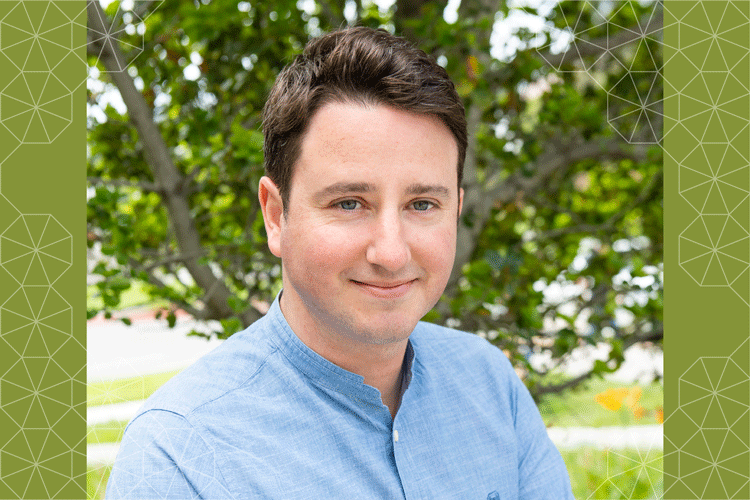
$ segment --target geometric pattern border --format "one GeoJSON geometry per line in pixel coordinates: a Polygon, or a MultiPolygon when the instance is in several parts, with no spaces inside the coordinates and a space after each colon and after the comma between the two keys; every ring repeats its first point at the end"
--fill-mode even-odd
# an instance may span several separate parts
{"type": "Polygon", "coordinates": [[[698,499],[750,499],[750,427],[747,420],[750,415],[750,365],[748,355],[749,339],[728,356],[700,357],[679,377],[678,406],[664,422],[670,427],[670,433],[665,433],[664,450],[665,473],[672,481],[666,492],[673,498],[698,499]]]}
{"type": "Polygon", "coordinates": [[[537,48],[537,52],[558,72],[580,72],[588,75],[589,80],[607,93],[607,117],[609,125],[626,143],[661,144],[662,135],[659,125],[664,120],[663,97],[659,83],[663,77],[664,64],[660,57],[663,44],[663,27],[660,12],[669,7],[661,1],[654,2],[649,14],[639,19],[635,16],[633,0],[614,2],[586,1],[577,18],[571,23],[566,19],[563,3],[557,4],[556,9],[561,18],[567,21],[564,29],[553,27],[547,29],[551,40],[550,44],[537,48]],[[573,70],[565,68],[565,58],[552,60],[548,54],[560,51],[556,46],[565,41],[569,42],[567,52],[579,55],[595,53],[596,57],[588,60],[580,59],[581,67],[573,70]],[[597,75],[600,71],[599,67],[604,63],[619,65],[625,72],[622,78],[610,86],[603,85],[597,75]],[[635,70],[633,65],[637,54],[645,54],[653,65],[646,70],[635,70]],[[593,25],[579,22],[584,12],[593,12],[599,22],[593,25]],[[631,14],[636,24],[623,27],[615,18],[631,14]],[[616,33],[598,38],[589,34],[600,31],[616,33]],[[635,125],[630,124],[635,117],[635,125]]]}

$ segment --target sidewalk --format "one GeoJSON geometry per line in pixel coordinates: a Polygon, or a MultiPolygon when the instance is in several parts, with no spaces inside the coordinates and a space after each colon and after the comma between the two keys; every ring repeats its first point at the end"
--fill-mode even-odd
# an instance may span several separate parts
{"type": "MultiPolygon", "coordinates": [[[[87,321],[87,378],[88,382],[126,378],[171,371],[187,367],[222,343],[216,337],[209,341],[198,337],[188,337],[187,334],[193,329],[208,333],[211,325],[207,326],[196,321],[186,314],[178,314],[176,326],[170,330],[165,319],[157,320],[153,318],[153,312],[143,309],[126,312],[125,316],[131,318],[133,324],[128,326],[118,320],[106,320],[99,316],[87,321]]],[[[219,329],[219,322],[212,322],[214,327],[219,329]]]]}

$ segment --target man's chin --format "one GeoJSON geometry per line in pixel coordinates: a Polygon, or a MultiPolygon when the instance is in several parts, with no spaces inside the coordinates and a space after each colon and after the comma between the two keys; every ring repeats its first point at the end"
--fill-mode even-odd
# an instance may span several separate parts
{"type": "Polygon", "coordinates": [[[378,321],[367,324],[360,323],[361,327],[357,329],[353,329],[351,333],[360,341],[374,345],[385,345],[399,343],[405,341],[411,334],[418,323],[418,319],[404,319],[388,318],[387,313],[378,321]]]}

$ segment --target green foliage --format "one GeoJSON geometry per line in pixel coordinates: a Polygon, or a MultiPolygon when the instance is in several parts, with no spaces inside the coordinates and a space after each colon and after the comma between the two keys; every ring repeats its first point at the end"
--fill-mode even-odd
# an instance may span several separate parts
{"type": "Polygon", "coordinates": [[[661,451],[652,450],[646,451],[613,449],[609,450],[600,450],[589,448],[562,451],[562,455],[570,476],[574,497],[578,499],[654,499],[661,498],[663,491],[663,455],[661,451]]]}
{"type": "Polygon", "coordinates": [[[101,465],[99,466],[91,466],[87,468],[87,500],[101,500],[105,498],[106,487],[111,471],[111,466],[101,465]]]}
{"type": "MultiPolygon", "coordinates": [[[[419,15],[405,19],[394,6],[386,11],[364,1],[356,22],[405,34],[442,63],[455,82],[469,112],[477,111],[478,121],[470,124],[475,147],[465,189],[474,189],[477,198],[497,196],[492,203],[464,207],[459,247],[470,245],[442,301],[425,319],[479,333],[506,351],[533,392],[555,391],[556,367],[577,347],[605,342],[613,346],[609,360],[595,364],[594,377],[612,371],[622,362],[624,348],[641,341],[662,342],[662,196],[660,147],[629,145],[623,138],[641,133],[631,106],[649,89],[652,102],[663,92],[649,51],[629,43],[602,58],[573,59],[556,72],[540,56],[557,35],[551,29],[539,34],[521,28],[513,34],[517,51],[501,60],[491,56],[490,34],[494,20],[510,17],[515,9],[502,2],[498,12],[487,12],[481,1],[463,0],[456,23],[447,23],[441,14],[445,2],[423,1],[419,15]],[[531,354],[550,354],[552,361],[545,367],[531,365],[531,354]]],[[[257,196],[258,181],[263,172],[260,113],[275,77],[312,35],[346,24],[341,6],[331,2],[255,2],[166,0],[145,21],[144,49],[129,70],[150,110],[182,180],[178,190],[189,208],[190,222],[200,242],[200,254],[183,254],[165,198],[155,180],[149,154],[129,116],[104,103],[107,93],[118,91],[104,74],[101,86],[90,91],[89,102],[107,117],[101,122],[90,117],[88,174],[94,187],[88,206],[89,245],[101,252],[93,273],[103,279],[96,285],[100,309],[109,314],[120,306],[135,283],[153,300],[172,305],[166,319],[174,326],[174,308],[182,308],[200,318],[220,320],[221,328],[212,334],[224,338],[246,327],[250,304],[269,303],[280,288],[280,262],[269,253],[257,196]],[[221,312],[206,305],[214,291],[198,286],[186,263],[208,266],[230,293],[221,312]]],[[[577,26],[587,39],[609,36],[650,16],[655,3],[621,2],[605,24],[590,2],[570,1],[548,12],[525,6],[527,13],[544,17],[550,27],[577,26]]],[[[142,45],[136,29],[122,34],[123,48],[142,45]]],[[[660,55],[656,41],[645,40],[645,47],[660,55]]],[[[120,4],[115,0],[107,9],[112,17],[120,4]]]]}

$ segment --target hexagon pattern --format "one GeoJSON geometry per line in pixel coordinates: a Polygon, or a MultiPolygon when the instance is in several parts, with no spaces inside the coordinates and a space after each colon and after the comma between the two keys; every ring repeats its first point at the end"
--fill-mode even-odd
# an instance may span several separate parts
{"type": "MultiPolygon", "coordinates": [[[[86,469],[85,443],[86,409],[85,369],[79,365],[86,348],[73,334],[71,306],[54,286],[73,264],[71,232],[52,214],[24,214],[19,211],[6,192],[0,195],[0,274],[5,285],[13,283],[16,288],[0,302],[0,476],[0,498],[84,498],[87,492],[81,489],[86,469]],[[70,428],[78,426],[81,433],[71,433],[70,428]]],[[[79,1],[35,1],[0,1],[0,125],[0,167],[22,144],[51,144],[71,124],[73,113],[73,93],[86,82],[87,3],[79,1]]],[[[109,43],[125,29],[143,29],[142,20],[160,3],[126,0],[118,3],[114,28],[108,33],[93,33],[109,43]]],[[[130,47],[131,60],[142,51],[141,47],[130,47]]]]}
{"type": "Polygon", "coordinates": [[[124,42],[120,39],[123,34],[134,26],[143,26],[144,19],[164,0],[128,0],[117,4],[117,9],[113,17],[114,22],[110,23],[110,19],[105,19],[102,24],[107,27],[104,31],[95,31],[89,27],[89,33],[92,42],[100,44],[102,52],[114,44],[119,44],[129,57],[127,61],[117,61],[119,71],[125,70],[133,61],[139,55],[144,51],[143,39],[141,35],[138,45],[124,42]]]}
{"type": "Polygon", "coordinates": [[[661,498],[660,492],[663,488],[663,462],[661,450],[655,447],[642,450],[638,449],[638,460],[621,453],[616,450],[607,450],[606,469],[608,477],[585,498],[589,499],[602,498],[602,495],[610,494],[610,498],[624,499],[661,498]],[[648,491],[644,492],[638,489],[639,480],[649,485],[648,491]]]}
{"type": "MultiPolygon", "coordinates": [[[[28,1],[24,2],[4,2],[5,8],[0,9],[0,60],[17,71],[0,76],[0,122],[13,137],[23,144],[50,144],[71,124],[73,107],[72,93],[84,83],[87,64],[85,57],[87,15],[85,2],[28,1]],[[70,70],[80,67],[80,73],[70,70]]],[[[112,43],[126,30],[142,24],[143,20],[155,6],[145,0],[131,0],[119,3],[112,28],[106,33],[91,32],[92,40],[101,41],[103,48],[112,43]]],[[[143,50],[143,37],[138,46],[126,44],[129,57],[127,63],[121,63],[120,71],[124,70],[143,50]]]]}
{"type": "Polygon", "coordinates": [[[674,133],[684,146],[678,157],[669,158],[678,164],[679,190],[681,197],[695,210],[695,219],[680,233],[678,265],[700,286],[731,288],[746,305],[750,306],[750,157],[747,144],[750,98],[750,83],[747,79],[749,24],[747,9],[742,9],[739,3],[717,4],[698,4],[675,19],[681,30],[691,35],[691,43],[682,50],[676,50],[667,63],[674,68],[691,70],[692,78],[687,78],[673,89],[679,101],[679,115],[665,121],[665,133],[674,133]],[[711,21],[711,31],[691,27],[699,19],[711,21]]]}
{"type": "Polygon", "coordinates": [[[72,236],[53,216],[45,214],[28,214],[19,216],[4,232],[0,233],[0,265],[21,285],[31,286],[52,285],[72,264],[72,236]]]}
{"type": "MultiPolygon", "coordinates": [[[[630,26],[620,26],[614,19],[620,14],[635,14],[632,1],[609,2],[585,2],[577,19],[564,29],[550,28],[552,43],[539,48],[538,52],[559,72],[567,71],[564,62],[553,61],[545,56],[557,44],[556,40],[570,40],[569,52],[578,56],[594,52],[598,54],[595,59],[581,59],[582,67],[573,71],[586,73],[592,81],[607,93],[608,111],[608,121],[615,131],[628,143],[660,143],[662,135],[658,125],[663,119],[663,97],[656,82],[663,77],[663,64],[660,52],[663,45],[663,27],[657,13],[670,7],[662,2],[655,2],[650,14],[630,26]],[[610,88],[603,87],[596,76],[601,65],[611,61],[626,70],[625,75],[610,88]],[[633,70],[633,62],[637,55],[646,54],[652,65],[648,70],[633,70]],[[579,23],[584,11],[594,12],[593,18],[600,20],[599,24],[579,23]],[[590,34],[603,31],[612,35],[598,38],[590,34]],[[645,137],[646,140],[636,141],[635,137],[645,137]],[[634,116],[635,126],[630,125],[634,116]]],[[[555,9],[564,16],[564,3],[560,3],[555,9]]]]}
{"type": "Polygon", "coordinates": [[[664,423],[673,431],[665,434],[664,448],[664,461],[672,466],[667,470],[678,471],[667,491],[674,498],[697,499],[750,499],[750,429],[748,422],[750,407],[750,379],[747,340],[734,353],[725,357],[700,357],[679,378],[679,405],[664,423]]]}
{"type": "Polygon", "coordinates": [[[78,2],[41,2],[7,2],[0,12],[0,58],[6,67],[16,70],[0,76],[0,122],[19,142],[27,144],[48,144],[55,140],[72,122],[72,92],[84,82],[86,62],[80,55],[85,39],[75,25],[85,25],[85,11],[78,2]],[[70,70],[76,67],[81,67],[80,77],[70,70]]]}
{"type": "Polygon", "coordinates": [[[73,334],[72,308],[66,299],[51,285],[38,285],[22,285],[0,305],[0,351],[3,361],[0,367],[0,427],[4,431],[0,437],[0,494],[4,498],[73,498],[82,494],[78,482],[69,472],[77,470],[85,474],[85,454],[75,451],[81,449],[81,439],[70,433],[71,426],[84,425],[86,416],[84,370],[78,361],[86,348],[73,334]]]}

